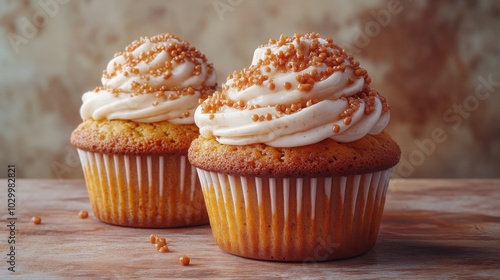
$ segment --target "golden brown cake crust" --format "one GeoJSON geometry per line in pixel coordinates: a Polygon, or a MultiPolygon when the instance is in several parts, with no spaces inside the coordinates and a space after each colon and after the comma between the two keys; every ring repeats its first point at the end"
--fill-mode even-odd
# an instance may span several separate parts
{"type": "Polygon", "coordinates": [[[194,124],[190,125],[179,125],[170,123],[166,121],[153,123],[137,123],[132,121],[118,120],[106,120],[100,121],[90,120],[86,120],[73,131],[71,138],[71,144],[80,149],[92,152],[97,152],[109,154],[128,154],[145,155],[174,154],[186,154],[192,140],[199,136],[198,128],[194,124]]]}
{"type": "Polygon", "coordinates": [[[317,143],[300,147],[288,148],[277,148],[268,146],[264,144],[256,144],[241,146],[219,144],[214,138],[199,137],[192,142],[188,155],[189,160],[193,166],[209,171],[242,176],[277,177],[332,176],[344,176],[381,171],[392,167],[398,163],[401,154],[400,147],[385,131],[377,135],[368,135],[359,140],[348,143],[340,143],[333,140],[327,139],[317,143]]]}

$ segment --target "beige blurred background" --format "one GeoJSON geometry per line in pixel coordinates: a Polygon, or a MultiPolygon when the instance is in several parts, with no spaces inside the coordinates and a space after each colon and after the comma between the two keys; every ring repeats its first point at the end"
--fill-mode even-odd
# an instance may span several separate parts
{"type": "Polygon", "coordinates": [[[0,0],[0,177],[6,177],[7,164],[16,164],[18,177],[39,178],[82,178],[81,168],[74,149],[69,143],[69,134],[80,123],[79,110],[82,93],[99,85],[102,71],[115,52],[123,50],[126,45],[141,36],[168,32],[178,35],[205,53],[217,70],[220,85],[233,70],[249,66],[255,47],[283,33],[289,35],[314,31],[333,38],[340,45],[353,53],[372,76],[372,85],[385,95],[392,107],[391,123],[387,128],[403,149],[402,160],[395,169],[394,177],[500,177],[500,1],[427,1],[411,0],[347,1],[313,0],[306,1],[224,0],[189,1],[71,0],[48,0],[18,1],[0,0]]]}

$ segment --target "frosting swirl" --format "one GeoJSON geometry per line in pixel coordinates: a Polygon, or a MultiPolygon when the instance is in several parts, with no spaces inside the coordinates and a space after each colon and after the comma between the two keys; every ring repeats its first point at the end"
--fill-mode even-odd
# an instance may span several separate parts
{"type": "Polygon", "coordinates": [[[365,69],[359,67],[358,63],[340,47],[334,44],[330,38],[324,39],[314,32],[306,35],[297,34],[293,37],[281,36],[279,40],[270,40],[268,44],[260,46],[254,53],[251,66],[229,76],[221,91],[215,93],[201,104],[195,112],[195,122],[200,129],[200,134],[205,137],[215,137],[217,141],[223,144],[242,145],[261,143],[276,147],[294,147],[316,143],[328,138],[341,142],[348,142],[357,140],[368,134],[378,134],[385,128],[390,118],[389,107],[384,98],[374,89],[370,88],[371,79],[365,69]]]}
{"type": "Polygon", "coordinates": [[[208,63],[206,57],[188,43],[171,34],[161,34],[153,37],[143,37],[127,46],[124,52],[118,52],[108,64],[101,80],[103,86],[84,94],[82,98],[83,102],[80,111],[82,119],[92,119],[96,120],[109,119],[131,120],[138,122],[150,122],[167,121],[178,124],[194,124],[194,113],[200,98],[204,99],[216,89],[216,75],[212,64],[208,63]]]}

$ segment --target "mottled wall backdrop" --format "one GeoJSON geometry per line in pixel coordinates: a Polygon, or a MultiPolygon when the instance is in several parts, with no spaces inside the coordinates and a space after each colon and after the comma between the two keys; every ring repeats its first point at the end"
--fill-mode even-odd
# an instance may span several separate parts
{"type": "Polygon", "coordinates": [[[48,0],[20,1],[0,0],[0,163],[0,177],[6,177],[6,164],[17,164],[17,176],[43,178],[82,178],[81,168],[74,149],[69,144],[69,134],[80,123],[79,112],[81,94],[99,84],[102,71],[114,53],[141,36],[169,32],[179,36],[204,52],[217,69],[220,85],[232,71],[250,65],[254,48],[283,33],[289,35],[314,31],[333,37],[336,42],[353,53],[372,76],[374,86],[387,97],[392,107],[392,121],[387,129],[402,146],[402,160],[394,172],[394,177],[500,177],[500,1],[440,1],[396,0],[362,1],[301,0],[289,1],[212,0],[200,1],[48,0]]]}

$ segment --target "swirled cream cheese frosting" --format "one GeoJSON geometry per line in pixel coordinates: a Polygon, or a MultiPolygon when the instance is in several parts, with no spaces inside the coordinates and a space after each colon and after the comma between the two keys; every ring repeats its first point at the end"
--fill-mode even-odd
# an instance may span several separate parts
{"type": "Polygon", "coordinates": [[[318,33],[297,34],[293,37],[281,36],[279,40],[272,39],[266,44],[259,47],[255,50],[251,66],[230,75],[222,86],[222,91],[217,91],[200,105],[195,112],[195,123],[200,129],[200,134],[205,137],[214,137],[221,144],[242,145],[261,143],[275,147],[296,147],[316,143],[328,138],[341,142],[350,142],[360,139],[368,134],[378,134],[386,127],[390,116],[389,107],[384,97],[370,87],[371,78],[353,57],[347,54],[345,50],[334,44],[331,38],[322,39],[318,33]]]}
{"type": "Polygon", "coordinates": [[[194,124],[194,112],[199,103],[200,98],[204,99],[215,90],[217,85],[215,72],[212,64],[208,63],[205,55],[176,36],[169,34],[161,34],[153,37],[143,37],[127,46],[124,52],[118,52],[108,64],[102,75],[102,86],[84,94],[82,98],[83,102],[80,111],[81,119],[108,120],[129,120],[137,122],[153,122],[166,121],[176,124],[194,124]]]}

